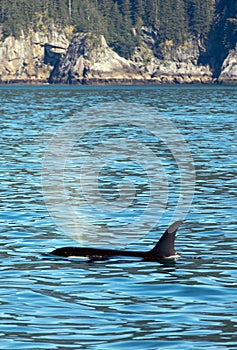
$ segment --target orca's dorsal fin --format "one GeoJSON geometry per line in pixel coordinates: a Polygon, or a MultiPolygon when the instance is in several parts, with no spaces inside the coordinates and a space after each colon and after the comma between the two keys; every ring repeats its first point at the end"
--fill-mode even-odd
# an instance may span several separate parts
{"type": "Polygon", "coordinates": [[[176,255],[175,248],[174,243],[175,245],[175,236],[176,232],[183,221],[179,220],[169,226],[158,242],[155,246],[149,253],[149,254],[154,255],[158,258],[164,258],[171,257],[176,255]]]}

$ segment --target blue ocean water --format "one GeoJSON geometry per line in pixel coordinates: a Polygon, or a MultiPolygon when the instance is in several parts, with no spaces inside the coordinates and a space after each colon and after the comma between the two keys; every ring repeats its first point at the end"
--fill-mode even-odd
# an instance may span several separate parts
{"type": "Polygon", "coordinates": [[[0,227],[1,236],[0,297],[0,325],[1,349],[94,349],[98,350],[117,349],[142,349],[146,350],[165,349],[237,349],[237,245],[236,241],[237,223],[237,144],[236,137],[237,115],[237,88],[233,86],[194,86],[111,86],[107,87],[51,86],[0,86],[1,168],[0,198],[1,202],[0,227]],[[45,255],[55,248],[68,245],[130,247],[146,250],[155,244],[172,219],[180,198],[193,195],[192,203],[184,210],[186,217],[177,235],[176,249],[183,257],[165,264],[151,262],[114,260],[93,262],[58,259],[45,255]],[[182,178],[187,188],[182,190],[182,178]],[[194,170],[195,166],[195,189],[193,183],[194,170]],[[185,141],[180,143],[179,133],[185,141]]]}

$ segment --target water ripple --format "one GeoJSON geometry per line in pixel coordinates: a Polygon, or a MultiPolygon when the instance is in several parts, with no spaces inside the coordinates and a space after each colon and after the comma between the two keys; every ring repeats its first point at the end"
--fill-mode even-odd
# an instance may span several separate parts
{"type": "MultiPolygon", "coordinates": [[[[1,349],[40,349],[94,349],[99,350],[132,349],[155,350],[163,348],[170,349],[214,349],[224,350],[237,348],[237,307],[236,290],[237,286],[236,203],[237,154],[236,131],[236,88],[223,86],[119,87],[0,87],[3,102],[1,106],[1,193],[0,239],[1,243],[0,323],[1,349]],[[44,202],[41,186],[41,166],[47,141],[42,135],[50,135],[54,129],[84,108],[94,106],[101,101],[110,102],[115,100],[133,103],[138,101],[145,106],[154,107],[176,124],[189,145],[196,167],[196,191],[190,212],[177,237],[177,250],[184,256],[175,263],[160,264],[117,260],[88,263],[81,261],[53,259],[43,255],[56,247],[72,245],[72,241],[60,231],[50,217],[44,202]]],[[[116,198],[117,182],[126,175],[137,185],[136,210],[142,210],[149,199],[149,183],[139,167],[126,168],[122,158],[102,169],[100,186],[105,198],[109,200],[116,198]]],[[[179,182],[173,160],[162,145],[155,145],[150,135],[141,135],[155,151],[160,150],[165,157],[170,185],[174,190],[169,198],[168,207],[173,208],[177,200],[176,186],[179,182]]],[[[138,249],[149,249],[158,239],[167,226],[165,220],[147,236],[133,244],[138,249]]],[[[77,203],[77,166],[72,158],[69,164],[72,168],[64,174],[71,190],[67,193],[77,203]]],[[[85,152],[94,147],[95,138],[87,142],[85,152]]],[[[101,224],[101,229],[110,221],[108,216],[101,224]]],[[[113,216],[113,224],[120,225],[113,216]]]]}

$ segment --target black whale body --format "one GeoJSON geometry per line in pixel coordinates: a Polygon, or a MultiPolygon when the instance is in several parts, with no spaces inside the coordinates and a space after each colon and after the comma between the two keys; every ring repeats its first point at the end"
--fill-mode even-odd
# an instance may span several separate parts
{"type": "Polygon", "coordinates": [[[76,258],[87,258],[91,260],[101,260],[108,259],[114,257],[133,257],[140,258],[145,261],[157,261],[163,259],[173,259],[181,256],[176,253],[174,245],[175,241],[175,236],[176,232],[180,225],[181,225],[182,221],[176,221],[175,223],[171,224],[159,240],[157,244],[151,250],[147,251],[118,250],[112,249],[103,249],[80,247],[64,247],[53,250],[50,254],[61,257],[76,258]]]}

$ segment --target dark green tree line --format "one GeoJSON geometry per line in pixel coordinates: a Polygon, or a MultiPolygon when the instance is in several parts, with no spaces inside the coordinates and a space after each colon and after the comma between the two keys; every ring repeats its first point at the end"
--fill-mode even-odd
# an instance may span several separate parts
{"type": "Polygon", "coordinates": [[[146,26],[155,27],[158,31],[158,39],[161,44],[166,40],[172,40],[174,44],[181,44],[189,35],[202,36],[206,36],[209,31],[215,15],[215,3],[221,13],[225,34],[223,38],[227,46],[233,46],[236,36],[237,29],[236,6],[236,0],[185,0],[0,0],[0,25],[3,36],[13,35],[17,37],[23,32],[27,33],[30,27],[34,30],[40,30],[39,23],[44,24],[46,28],[51,22],[61,27],[69,25],[73,25],[76,31],[91,31],[96,33],[105,35],[109,45],[113,46],[120,54],[127,57],[131,55],[136,45],[138,44],[142,26],[146,26]]]}

